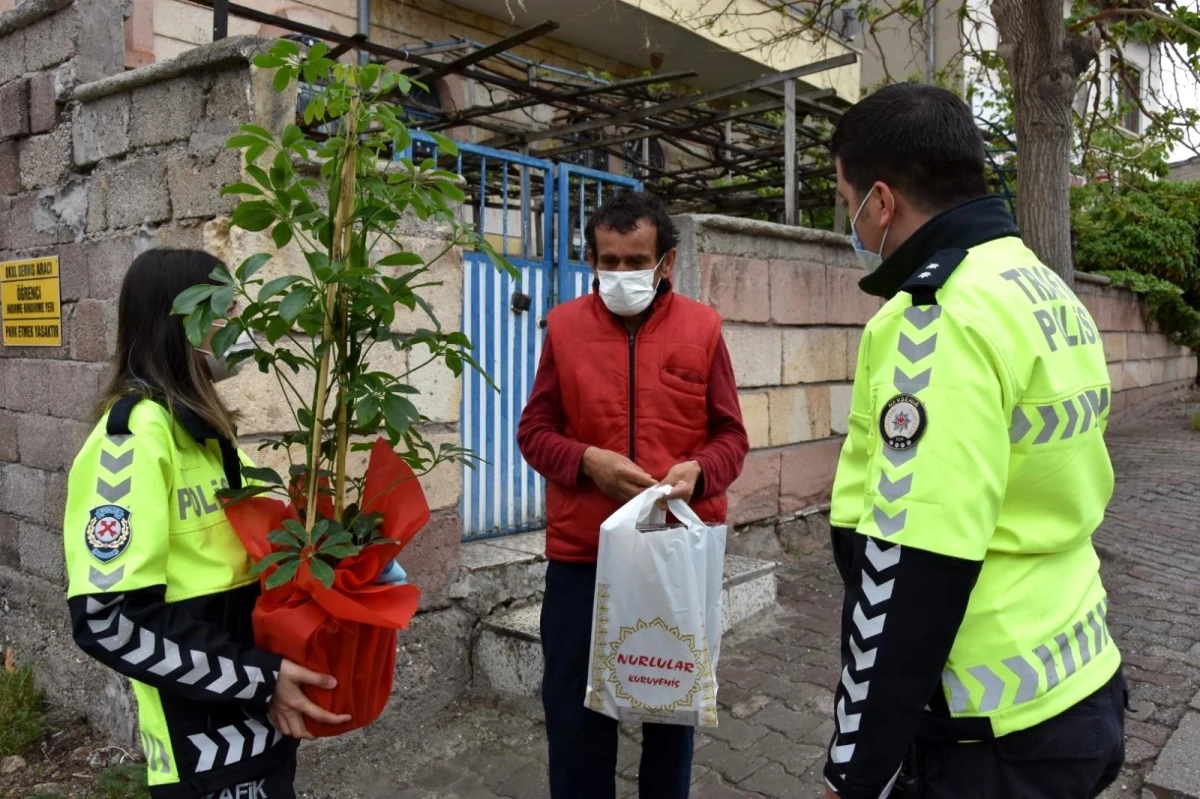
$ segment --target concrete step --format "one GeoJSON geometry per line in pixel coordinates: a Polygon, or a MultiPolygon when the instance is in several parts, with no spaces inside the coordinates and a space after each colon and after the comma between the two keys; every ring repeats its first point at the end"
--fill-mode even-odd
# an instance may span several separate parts
{"type": "MultiPolygon", "coordinates": [[[[499,695],[517,697],[538,696],[543,672],[539,626],[542,603],[538,602],[517,609],[498,612],[484,618],[473,648],[473,675],[476,685],[499,695]]],[[[726,555],[722,599],[722,630],[726,632],[776,606],[776,563],[731,555],[726,555]]]]}

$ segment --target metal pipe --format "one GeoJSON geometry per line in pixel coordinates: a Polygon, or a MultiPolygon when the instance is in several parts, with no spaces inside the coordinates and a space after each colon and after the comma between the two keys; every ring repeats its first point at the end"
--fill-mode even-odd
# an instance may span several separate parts
{"type": "Polygon", "coordinates": [[[937,0],[927,0],[926,19],[926,43],[927,65],[927,82],[934,83],[936,70],[936,30],[937,26],[936,11],[937,0]]]}
{"type": "Polygon", "coordinates": [[[785,84],[785,129],[784,133],[785,147],[784,162],[785,224],[793,226],[798,225],[797,190],[797,181],[796,98],[796,81],[790,78],[785,84]]]}
{"type": "MultiPolygon", "coordinates": [[[[367,40],[370,36],[370,0],[358,0],[357,5],[357,32],[367,40]]],[[[366,50],[360,49],[358,52],[359,65],[366,65],[369,61],[370,55],[366,50]]]]}

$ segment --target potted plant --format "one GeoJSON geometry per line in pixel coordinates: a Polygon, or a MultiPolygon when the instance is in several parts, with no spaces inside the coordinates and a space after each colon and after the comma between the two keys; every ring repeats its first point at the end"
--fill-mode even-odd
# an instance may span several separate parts
{"type": "MultiPolygon", "coordinates": [[[[411,139],[396,101],[413,86],[409,78],[380,66],[336,63],[322,42],[303,52],[295,42],[283,40],[253,61],[257,67],[275,69],[274,88],[280,92],[297,78],[317,88],[304,110],[305,129],[289,123],[278,136],[261,127],[245,124],[227,145],[245,152],[245,180],[222,189],[240,198],[230,223],[251,232],[269,231],[277,248],[299,247],[308,271],[265,280],[258,275],[272,255],[255,253],[234,269],[218,268],[211,281],[182,293],[175,304],[194,345],[238,302],[241,312],[213,336],[211,347],[223,356],[243,331],[251,332],[255,348],[228,353],[231,365],[251,358],[261,372],[274,374],[290,410],[293,430],[265,441],[262,446],[303,455],[303,463],[292,462],[287,479],[269,468],[242,468],[248,485],[221,492],[228,516],[253,558],[265,590],[253,615],[259,645],[340,681],[334,692],[313,692],[312,699],[328,710],[354,716],[344,728],[311,727],[315,735],[336,734],[375,720],[390,694],[396,634],[417,610],[418,592],[413,585],[379,584],[379,575],[430,517],[417,476],[445,462],[469,460],[470,452],[446,443],[437,448],[423,438],[419,425],[425,420],[413,402],[412,373],[422,368],[449,368],[457,378],[465,368],[478,368],[469,355],[470,343],[461,332],[443,330],[422,291],[436,285],[430,266],[457,246],[469,246],[488,254],[500,268],[513,268],[454,212],[465,200],[459,176],[428,160],[418,164],[392,154],[405,152],[411,139]],[[405,215],[446,226],[452,232],[444,252],[429,261],[403,247],[394,230],[405,215]],[[409,370],[397,375],[372,368],[370,358],[376,346],[407,352],[409,370]],[[398,307],[425,314],[429,325],[406,334],[394,331],[398,307]],[[348,454],[369,449],[368,467],[362,476],[348,473],[348,454]],[[312,376],[312,390],[299,388],[305,372],[312,376]]],[[[441,153],[454,154],[453,142],[435,135],[441,153]]]]}

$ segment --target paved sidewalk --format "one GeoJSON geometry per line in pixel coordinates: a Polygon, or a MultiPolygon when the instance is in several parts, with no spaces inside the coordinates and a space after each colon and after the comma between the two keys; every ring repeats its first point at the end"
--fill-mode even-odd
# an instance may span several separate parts
{"type": "MultiPolygon", "coordinates": [[[[1167,744],[1186,716],[1185,736],[1200,716],[1187,710],[1200,687],[1200,434],[1187,430],[1193,414],[1200,412],[1198,397],[1114,420],[1109,436],[1118,486],[1106,523],[1096,538],[1110,595],[1109,626],[1125,657],[1134,706],[1128,722],[1128,769],[1105,797],[1155,797],[1143,788],[1151,782],[1185,792],[1156,794],[1162,797],[1200,795],[1182,787],[1199,755],[1163,757],[1163,767],[1149,777],[1161,750],[1185,746],[1183,739],[1167,744]]],[[[794,798],[821,797],[820,771],[832,729],[832,689],[839,673],[838,620],[842,585],[823,548],[780,569],[779,614],[725,640],[719,672],[721,711],[719,728],[697,734],[693,799],[794,798]]],[[[299,785],[309,797],[390,797],[396,799],[534,799],[547,796],[544,733],[536,705],[463,704],[422,726],[420,751],[388,741],[386,730],[373,729],[350,754],[344,745],[322,756],[310,748],[303,752],[299,785]]],[[[620,796],[635,796],[638,749],[632,734],[624,733],[620,753],[620,796]]]]}

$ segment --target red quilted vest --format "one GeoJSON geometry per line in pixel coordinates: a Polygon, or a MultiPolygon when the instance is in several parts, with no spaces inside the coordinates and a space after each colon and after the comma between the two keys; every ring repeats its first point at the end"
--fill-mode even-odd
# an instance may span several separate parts
{"type": "MultiPolygon", "coordinates": [[[[566,423],[565,435],[580,442],[626,455],[654,478],[663,479],[672,466],[692,459],[708,438],[707,389],[710,368],[721,336],[721,318],[713,309],[669,291],[659,296],[643,325],[632,337],[621,320],[609,312],[595,293],[557,307],[548,317],[548,332],[553,345],[566,423]]],[[[568,489],[550,483],[547,488],[547,555],[556,561],[594,562],[597,556],[600,526],[619,506],[584,477],[576,488],[568,489]]],[[[725,522],[728,498],[723,494],[692,502],[692,507],[704,521],[725,522]]]]}

